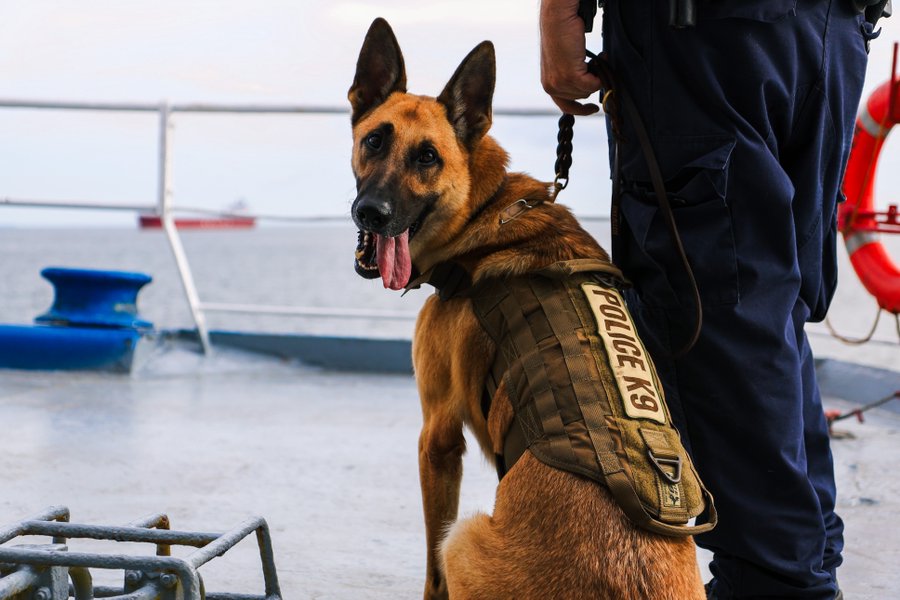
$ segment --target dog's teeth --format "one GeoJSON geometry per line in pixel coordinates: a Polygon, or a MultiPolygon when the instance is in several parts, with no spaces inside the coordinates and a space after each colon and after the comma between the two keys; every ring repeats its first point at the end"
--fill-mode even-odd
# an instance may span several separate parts
{"type": "Polygon", "coordinates": [[[370,232],[360,230],[358,233],[358,243],[355,252],[355,261],[358,268],[363,271],[374,272],[378,272],[378,266],[374,263],[375,257],[375,235],[370,232]]]}
{"type": "Polygon", "coordinates": [[[356,259],[356,263],[358,267],[364,270],[369,271],[375,271],[378,269],[377,265],[372,264],[368,264],[363,261],[361,256],[357,255],[356,259]]]}

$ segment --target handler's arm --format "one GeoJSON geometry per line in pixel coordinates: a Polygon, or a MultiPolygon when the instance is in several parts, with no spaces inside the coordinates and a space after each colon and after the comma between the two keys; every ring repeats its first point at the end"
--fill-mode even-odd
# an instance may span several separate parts
{"type": "Polygon", "coordinates": [[[543,87],[560,109],[570,114],[581,115],[591,114],[600,110],[596,104],[577,102],[600,89],[601,80],[587,72],[585,60],[585,33],[584,22],[578,14],[579,0],[542,0],[540,11],[541,57],[541,80],[543,87]]]}

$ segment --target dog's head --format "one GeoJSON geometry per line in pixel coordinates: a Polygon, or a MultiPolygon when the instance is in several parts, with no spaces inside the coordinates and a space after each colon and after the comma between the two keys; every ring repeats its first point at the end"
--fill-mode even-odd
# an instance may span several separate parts
{"type": "Polygon", "coordinates": [[[348,95],[351,104],[354,145],[352,163],[357,185],[357,195],[352,205],[352,217],[360,230],[355,268],[365,278],[381,277],[386,288],[400,290],[408,283],[416,257],[426,248],[446,239],[457,215],[464,213],[471,186],[470,157],[491,126],[491,106],[495,77],[495,61],[493,44],[482,42],[465,58],[437,98],[408,94],[403,56],[393,32],[386,21],[379,18],[372,23],[362,46],[354,79],[348,95]]]}

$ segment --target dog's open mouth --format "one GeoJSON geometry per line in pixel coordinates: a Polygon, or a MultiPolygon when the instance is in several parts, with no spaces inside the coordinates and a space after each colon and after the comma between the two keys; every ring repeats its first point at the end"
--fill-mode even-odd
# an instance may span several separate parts
{"type": "Polygon", "coordinates": [[[358,274],[367,279],[373,279],[379,276],[378,266],[376,262],[376,253],[375,234],[373,233],[360,230],[358,233],[358,241],[355,253],[355,268],[358,274]]]}
{"type": "Polygon", "coordinates": [[[409,281],[412,270],[412,265],[409,250],[409,240],[416,231],[411,227],[399,235],[394,237],[381,236],[372,232],[358,231],[358,242],[355,254],[355,268],[358,274],[365,278],[372,279],[381,276],[385,288],[395,290],[403,289],[409,281]]]}

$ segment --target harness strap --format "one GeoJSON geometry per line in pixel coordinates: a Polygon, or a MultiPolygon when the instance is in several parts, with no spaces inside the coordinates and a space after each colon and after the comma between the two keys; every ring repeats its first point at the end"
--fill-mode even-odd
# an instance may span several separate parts
{"type": "Polygon", "coordinates": [[[554,263],[535,272],[554,279],[565,279],[577,273],[585,272],[598,273],[604,273],[612,277],[615,284],[610,287],[628,286],[628,283],[621,271],[610,262],[591,258],[585,259],[576,259],[554,263]]]}
{"type": "Polygon", "coordinates": [[[412,279],[404,288],[404,294],[413,289],[418,289],[423,284],[428,284],[433,286],[440,300],[445,301],[455,297],[462,296],[469,292],[473,286],[471,276],[462,265],[454,261],[446,261],[436,265],[426,272],[412,279]]]}

